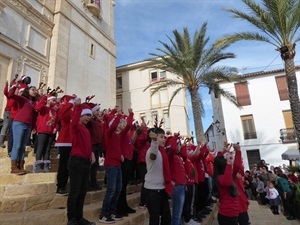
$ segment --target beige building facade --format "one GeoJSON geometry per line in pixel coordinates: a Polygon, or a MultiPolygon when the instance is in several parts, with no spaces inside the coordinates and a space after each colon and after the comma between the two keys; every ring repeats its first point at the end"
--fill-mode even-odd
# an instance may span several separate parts
{"type": "Polygon", "coordinates": [[[144,69],[152,64],[148,61],[139,62],[117,67],[116,72],[116,82],[117,90],[116,101],[118,106],[120,106],[126,113],[128,108],[133,108],[135,120],[141,122],[141,118],[144,117],[146,122],[149,122],[148,126],[152,128],[156,115],[160,121],[163,118],[164,122],[162,126],[166,131],[177,132],[184,136],[189,136],[190,134],[186,92],[180,91],[177,96],[173,100],[168,110],[169,101],[173,93],[177,88],[175,87],[162,89],[157,93],[151,96],[152,90],[151,88],[144,90],[149,84],[154,83],[162,79],[171,78],[177,79],[175,75],[166,71],[154,70],[149,68],[144,69]]]}
{"type": "MultiPolygon", "coordinates": [[[[2,92],[6,80],[10,81],[14,78],[15,74],[31,76],[32,80],[31,85],[37,86],[41,82],[45,83],[52,88],[59,86],[64,90],[64,94],[76,94],[84,100],[86,96],[95,95],[94,102],[101,103],[104,108],[115,104],[116,83],[115,78],[116,46],[114,40],[114,0],[108,0],[102,1],[98,0],[0,0],[0,89],[2,92]]],[[[2,112],[6,101],[4,98],[0,98],[0,112],[2,112]]]]}

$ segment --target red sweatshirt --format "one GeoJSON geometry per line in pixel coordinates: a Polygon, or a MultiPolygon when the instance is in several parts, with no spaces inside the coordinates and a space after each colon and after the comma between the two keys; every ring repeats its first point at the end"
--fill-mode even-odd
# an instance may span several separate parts
{"type": "Polygon", "coordinates": [[[72,121],[70,127],[70,131],[72,143],[72,149],[70,155],[71,156],[77,156],[88,159],[91,158],[92,154],[92,147],[90,135],[89,131],[85,126],[85,125],[79,123],[81,115],[82,109],[82,105],[76,105],[74,110],[74,114],[72,117],[72,121]]]}
{"type": "Polygon", "coordinates": [[[148,128],[146,127],[142,127],[142,133],[139,135],[138,135],[134,144],[134,146],[136,149],[138,153],[138,163],[146,163],[146,155],[147,151],[150,147],[150,144],[147,139],[148,128]]]}
{"type": "Polygon", "coordinates": [[[58,130],[58,114],[57,110],[53,107],[47,107],[46,104],[47,100],[47,96],[43,96],[40,100],[35,107],[35,108],[38,112],[37,123],[36,122],[37,128],[37,133],[52,134],[53,134],[54,129],[58,130]]]}
{"type": "Polygon", "coordinates": [[[248,209],[249,202],[247,197],[245,193],[244,186],[244,169],[241,155],[241,151],[236,151],[236,153],[233,168],[233,179],[236,187],[239,194],[237,198],[238,198],[239,206],[239,212],[242,213],[246,212],[248,209]],[[240,173],[243,177],[241,178],[237,176],[237,173],[240,173]]]}
{"type": "Polygon", "coordinates": [[[70,126],[71,120],[73,113],[72,109],[73,105],[72,103],[65,103],[67,104],[62,104],[60,110],[59,108],[58,116],[59,122],[60,120],[61,129],[60,129],[58,137],[56,141],[55,146],[72,146],[71,142],[70,131],[70,126]]]}
{"type": "Polygon", "coordinates": [[[213,167],[214,157],[210,151],[204,161],[205,165],[206,172],[211,178],[213,175],[213,167]]]}
{"type": "Polygon", "coordinates": [[[92,118],[86,126],[89,131],[90,132],[92,145],[98,144],[102,144],[102,128],[98,119],[94,118],[92,118]]]}
{"type": "Polygon", "coordinates": [[[206,145],[205,144],[202,148],[201,146],[200,154],[197,156],[195,161],[198,174],[198,182],[205,182],[205,168],[204,163],[205,159],[207,156],[209,152],[209,151],[206,145]]]}
{"type": "Polygon", "coordinates": [[[132,125],[133,119],[133,113],[130,113],[127,119],[127,124],[125,128],[120,132],[120,141],[122,154],[124,157],[125,158],[131,160],[133,156],[133,148],[129,131],[132,125]]]}
{"type": "Polygon", "coordinates": [[[16,121],[24,123],[29,125],[34,128],[35,126],[36,119],[35,102],[22,96],[15,95],[15,93],[16,87],[12,87],[9,92],[8,95],[8,97],[15,100],[15,101],[18,105],[18,111],[14,118],[14,121],[16,121]]]}
{"type": "Polygon", "coordinates": [[[121,118],[121,116],[119,113],[113,121],[110,127],[107,128],[106,131],[105,135],[106,153],[105,157],[104,166],[108,167],[111,166],[121,166],[121,162],[122,162],[121,158],[122,152],[121,153],[120,135],[115,132],[117,128],[121,118]]]}
{"type": "Polygon", "coordinates": [[[233,177],[232,170],[232,166],[228,164],[227,163],[225,170],[224,175],[220,175],[218,179],[219,195],[219,202],[220,200],[219,209],[219,214],[229,217],[237,217],[239,214],[239,204],[238,197],[232,197],[230,194],[229,189],[231,185],[233,180],[232,175],[233,177]]]}
{"type": "Polygon", "coordinates": [[[177,143],[177,137],[171,137],[168,141],[167,139],[166,145],[170,145],[168,153],[167,152],[169,163],[170,171],[172,171],[171,175],[171,179],[175,184],[176,185],[186,185],[187,183],[187,175],[184,167],[184,163],[183,159],[180,154],[181,153],[176,153],[177,143]]]}

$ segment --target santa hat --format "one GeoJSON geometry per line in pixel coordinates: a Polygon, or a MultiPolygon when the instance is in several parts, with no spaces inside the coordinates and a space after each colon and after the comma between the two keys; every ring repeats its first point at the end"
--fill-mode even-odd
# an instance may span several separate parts
{"type": "Polygon", "coordinates": [[[82,104],[82,107],[81,116],[88,115],[86,114],[92,115],[92,111],[88,105],[86,104],[82,104]]]}
{"type": "Polygon", "coordinates": [[[73,95],[66,95],[62,96],[60,102],[61,100],[61,103],[65,102],[69,102],[71,99],[75,99],[77,97],[74,93],[73,95]]]}
{"type": "Polygon", "coordinates": [[[18,92],[21,92],[25,90],[26,87],[27,89],[28,85],[26,84],[20,84],[18,87],[18,92]]]}
{"type": "Polygon", "coordinates": [[[29,76],[25,75],[22,75],[21,78],[22,81],[29,76]]]}
{"type": "Polygon", "coordinates": [[[47,96],[47,102],[48,100],[57,99],[57,97],[53,95],[49,94],[47,96]]]}
{"type": "Polygon", "coordinates": [[[176,135],[172,136],[171,136],[167,138],[165,143],[165,147],[171,149],[176,149],[176,148],[179,142],[181,144],[180,140],[180,136],[176,135]]]}
{"type": "Polygon", "coordinates": [[[89,106],[92,112],[94,112],[100,109],[100,105],[99,104],[91,103],[87,103],[89,106]]]}

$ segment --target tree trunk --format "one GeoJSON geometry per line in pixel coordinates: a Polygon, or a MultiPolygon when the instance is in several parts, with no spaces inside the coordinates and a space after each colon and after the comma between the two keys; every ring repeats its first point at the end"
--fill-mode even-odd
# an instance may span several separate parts
{"type": "Polygon", "coordinates": [[[300,152],[300,150],[299,145],[300,147],[300,103],[299,99],[297,81],[295,69],[294,59],[290,59],[286,59],[285,62],[285,69],[289,96],[290,104],[292,115],[293,122],[298,144],[298,148],[300,152]]]}
{"type": "Polygon", "coordinates": [[[192,107],[194,120],[194,124],[197,141],[201,141],[205,143],[206,141],[206,139],[204,133],[202,121],[201,115],[200,102],[200,98],[198,92],[198,88],[194,88],[194,89],[189,90],[191,98],[192,107]]]}

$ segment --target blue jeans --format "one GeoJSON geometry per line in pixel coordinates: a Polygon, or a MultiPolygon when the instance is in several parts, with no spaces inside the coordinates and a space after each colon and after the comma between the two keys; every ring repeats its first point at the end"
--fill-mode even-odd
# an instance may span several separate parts
{"type": "Polygon", "coordinates": [[[210,175],[207,179],[209,180],[207,180],[208,182],[208,197],[206,198],[210,199],[212,196],[212,178],[210,175]]]}
{"type": "Polygon", "coordinates": [[[30,136],[32,128],[30,125],[21,122],[15,121],[14,121],[12,125],[13,131],[13,145],[12,149],[11,160],[23,160],[24,158],[24,156],[26,145],[30,136]]]}
{"type": "Polygon", "coordinates": [[[105,167],[106,176],[107,180],[107,188],[103,202],[102,209],[102,213],[101,211],[102,216],[109,216],[113,213],[115,213],[118,199],[122,188],[122,175],[121,166],[117,167],[105,167]]]}
{"type": "Polygon", "coordinates": [[[182,215],[185,198],[185,185],[175,185],[177,186],[173,186],[172,203],[172,208],[173,206],[172,213],[172,225],[181,225],[182,223],[182,215]]]}

